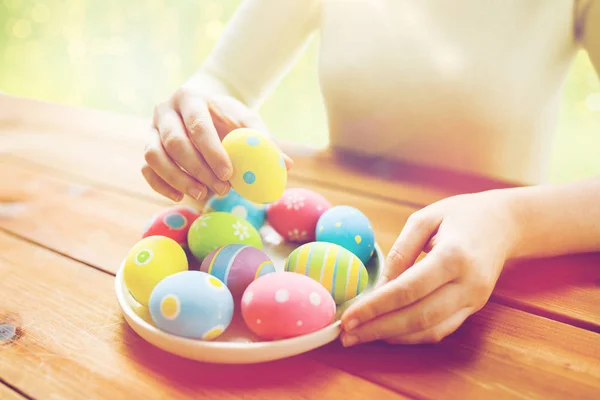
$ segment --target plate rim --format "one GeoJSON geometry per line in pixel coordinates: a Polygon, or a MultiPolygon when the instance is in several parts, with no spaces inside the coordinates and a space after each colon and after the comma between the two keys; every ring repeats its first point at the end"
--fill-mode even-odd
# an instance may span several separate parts
{"type": "MultiPolygon", "coordinates": [[[[341,332],[341,320],[337,320],[323,328],[307,334],[289,338],[270,341],[242,342],[233,342],[213,340],[209,341],[179,336],[166,332],[150,324],[135,312],[133,308],[125,297],[125,292],[127,289],[124,282],[123,274],[124,260],[123,260],[115,276],[114,288],[116,293],[117,301],[128,325],[133,330],[146,341],[156,347],[161,347],[139,334],[129,321],[133,321],[133,323],[150,334],[162,341],[166,341],[183,346],[191,346],[199,349],[204,348],[212,351],[223,350],[257,351],[263,349],[284,348],[299,342],[309,341],[314,337],[318,337],[323,335],[327,332],[334,338],[313,348],[317,348],[325,345],[338,338],[341,332]]],[[[380,261],[379,271],[381,272],[383,262],[383,253],[378,243],[374,243],[375,252],[380,261]]],[[[346,303],[353,302],[354,299],[346,303]]]]}

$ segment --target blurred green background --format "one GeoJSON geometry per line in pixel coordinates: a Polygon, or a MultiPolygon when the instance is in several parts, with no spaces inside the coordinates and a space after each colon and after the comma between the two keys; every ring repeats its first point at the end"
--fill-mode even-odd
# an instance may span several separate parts
{"type": "MultiPolygon", "coordinates": [[[[150,117],[154,104],[165,98],[195,70],[211,50],[240,0],[94,0],[0,0],[0,90],[11,94],[150,117]]],[[[558,182],[600,174],[600,83],[585,53],[581,52],[578,56],[566,84],[551,171],[551,181],[558,182]]],[[[260,110],[271,130],[280,137],[318,147],[327,145],[326,120],[319,92],[316,67],[317,43],[314,39],[307,51],[260,110]]]]}

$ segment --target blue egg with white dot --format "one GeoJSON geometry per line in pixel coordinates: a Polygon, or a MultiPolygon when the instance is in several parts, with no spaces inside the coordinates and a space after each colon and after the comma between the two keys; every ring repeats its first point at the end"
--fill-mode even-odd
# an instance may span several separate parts
{"type": "Polygon", "coordinates": [[[266,217],[266,206],[253,203],[240,195],[231,188],[226,196],[213,195],[206,204],[204,209],[204,213],[217,212],[227,212],[247,221],[258,230],[264,225],[266,217]]]}
{"type": "Polygon", "coordinates": [[[316,240],[322,242],[327,242],[336,244],[352,252],[365,264],[367,263],[374,253],[374,232],[368,218],[360,210],[349,206],[342,205],[332,207],[323,213],[319,219],[316,228],[316,240]]]}
{"type": "Polygon", "coordinates": [[[158,328],[166,332],[183,337],[205,340],[213,340],[222,334],[229,326],[233,317],[234,305],[233,296],[225,284],[217,278],[204,272],[192,270],[188,270],[166,277],[156,285],[151,294],[149,302],[149,309],[152,319],[158,328]]]}

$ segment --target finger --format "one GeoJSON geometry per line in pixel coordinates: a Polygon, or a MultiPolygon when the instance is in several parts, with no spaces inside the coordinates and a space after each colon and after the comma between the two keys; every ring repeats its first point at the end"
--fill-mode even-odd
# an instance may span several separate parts
{"type": "MultiPolygon", "coordinates": [[[[261,118],[252,110],[242,103],[229,97],[225,97],[217,101],[208,100],[207,103],[212,120],[220,138],[222,139],[230,132],[235,129],[246,127],[258,130],[272,137],[261,118]],[[219,103],[228,108],[231,113],[224,113],[219,103]],[[234,118],[229,114],[236,114],[234,118]]],[[[287,170],[291,169],[293,165],[293,160],[283,152],[284,161],[287,170]]]]}
{"type": "Polygon", "coordinates": [[[454,314],[466,305],[464,291],[459,284],[451,283],[442,287],[422,300],[404,308],[383,315],[376,318],[342,334],[342,342],[346,347],[358,344],[392,337],[405,335],[426,330],[440,323],[454,314]]]}
{"type": "Polygon", "coordinates": [[[166,182],[156,174],[148,164],[145,164],[142,168],[142,174],[146,180],[153,190],[162,195],[171,199],[176,202],[182,201],[183,194],[175,189],[166,182]]]}
{"type": "Polygon", "coordinates": [[[397,277],[403,272],[413,265],[441,223],[441,218],[423,210],[412,215],[409,218],[386,258],[385,265],[381,276],[376,285],[378,287],[397,277]]]}
{"type": "Polygon", "coordinates": [[[208,111],[210,112],[210,116],[216,129],[220,139],[223,140],[228,133],[235,129],[242,128],[245,126],[240,122],[228,116],[211,100],[207,101],[208,111]]]}
{"type": "Polygon", "coordinates": [[[188,135],[192,142],[204,158],[211,169],[218,178],[223,181],[228,181],[231,177],[233,170],[231,162],[227,153],[222,145],[221,140],[213,123],[210,113],[204,100],[194,96],[189,96],[182,95],[177,98],[177,106],[183,122],[187,130],[188,135]]]}
{"type": "Polygon", "coordinates": [[[389,344],[415,344],[438,343],[442,340],[456,331],[473,312],[472,308],[468,307],[462,309],[444,321],[435,326],[429,328],[425,330],[418,332],[404,335],[400,335],[386,340],[389,344]]]}
{"type": "Polygon", "coordinates": [[[152,129],[153,132],[151,140],[145,151],[145,161],[160,178],[181,193],[186,193],[196,199],[202,198],[207,192],[206,186],[194,179],[179,167],[169,156],[163,147],[158,133],[156,129],[152,129]]]}
{"type": "Polygon", "coordinates": [[[287,154],[283,153],[284,162],[286,166],[286,169],[289,170],[293,167],[294,163],[293,161],[287,154]]]}
{"type": "Polygon", "coordinates": [[[157,126],[163,147],[170,158],[190,175],[198,181],[211,188],[212,190],[220,195],[225,195],[230,187],[229,183],[224,182],[217,178],[202,156],[197,150],[188,137],[180,117],[174,110],[166,110],[161,113],[160,116],[155,118],[155,126],[157,126]]]}
{"type": "Polygon", "coordinates": [[[425,297],[443,285],[458,277],[458,269],[454,264],[444,265],[454,260],[449,260],[444,256],[445,252],[438,247],[424,258],[397,278],[393,280],[364,297],[359,299],[346,310],[342,316],[342,324],[345,330],[350,330],[379,316],[400,308],[405,307],[425,297]]]}

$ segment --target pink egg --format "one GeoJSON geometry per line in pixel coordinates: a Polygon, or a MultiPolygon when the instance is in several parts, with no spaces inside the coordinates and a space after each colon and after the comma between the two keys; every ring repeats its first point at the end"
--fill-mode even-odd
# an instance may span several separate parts
{"type": "Polygon", "coordinates": [[[188,206],[174,206],[165,209],[153,216],[145,228],[142,235],[143,239],[149,236],[165,236],[174,240],[178,243],[185,249],[187,249],[187,237],[190,226],[202,213],[188,206]]]}
{"type": "Polygon", "coordinates": [[[273,340],[294,337],[310,333],[322,329],[334,321],[336,309],[335,303],[329,292],[320,284],[307,276],[291,272],[278,272],[263,276],[251,283],[244,293],[241,306],[243,318],[250,330],[263,340],[273,340]]]}
{"type": "Polygon", "coordinates": [[[286,190],[278,201],[270,205],[267,210],[267,218],[270,225],[283,237],[288,241],[302,243],[314,241],[317,222],[322,214],[332,206],[322,195],[307,189],[299,188],[291,188],[286,190]]]}

